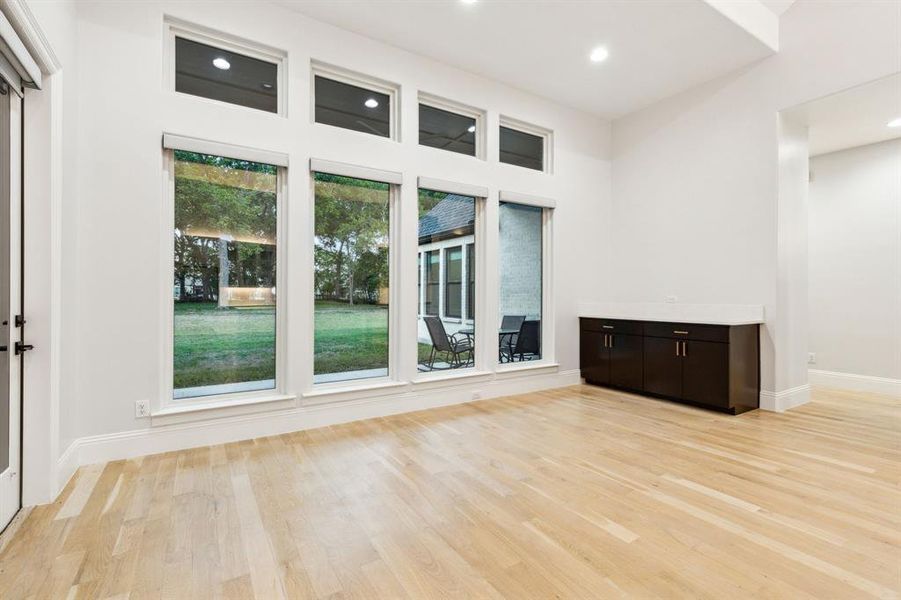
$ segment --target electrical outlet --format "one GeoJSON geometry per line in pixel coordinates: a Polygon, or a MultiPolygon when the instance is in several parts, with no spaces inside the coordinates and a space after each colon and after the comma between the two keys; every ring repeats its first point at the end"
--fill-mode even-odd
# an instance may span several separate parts
{"type": "Polygon", "coordinates": [[[149,409],[149,404],[148,400],[137,400],[135,403],[135,418],[142,418],[150,416],[149,409]]]}
{"type": "Polygon", "coordinates": [[[678,297],[673,295],[667,295],[669,296],[665,296],[664,301],[666,303],[677,303],[678,301],[678,297]]]}
{"type": "Polygon", "coordinates": [[[808,353],[808,364],[816,364],[816,353],[812,352],[808,353]]]}

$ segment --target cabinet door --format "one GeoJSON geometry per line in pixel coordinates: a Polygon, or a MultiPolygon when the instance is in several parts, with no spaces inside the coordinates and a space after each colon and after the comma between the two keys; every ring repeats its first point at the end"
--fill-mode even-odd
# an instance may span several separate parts
{"type": "Polygon", "coordinates": [[[610,361],[610,381],[611,385],[628,389],[639,390],[643,389],[643,337],[635,335],[611,334],[610,361]]]}
{"type": "Polygon", "coordinates": [[[729,345],[725,343],[689,340],[684,342],[683,373],[683,386],[682,397],[687,401],[718,407],[729,407],[729,345]]]}
{"type": "Polygon", "coordinates": [[[644,390],[649,393],[657,394],[674,398],[679,398],[682,394],[682,359],[679,355],[678,345],[682,341],[664,338],[646,337],[644,341],[644,390]]]}
{"type": "Polygon", "coordinates": [[[580,367],[582,376],[590,383],[609,384],[609,350],[605,346],[604,341],[607,334],[600,332],[582,330],[580,338],[580,367]]]}

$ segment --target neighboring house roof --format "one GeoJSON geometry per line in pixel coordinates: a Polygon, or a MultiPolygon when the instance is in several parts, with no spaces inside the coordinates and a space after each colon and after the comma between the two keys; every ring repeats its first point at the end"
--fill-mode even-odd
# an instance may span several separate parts
{"type": "Polygon", "coordinates": [[[419,244],[431,241],[472,234],[474,224],[474,203],[471,197],[456,195],[448,195],[437,204],[427,213],[419,218],[419,244]]]}

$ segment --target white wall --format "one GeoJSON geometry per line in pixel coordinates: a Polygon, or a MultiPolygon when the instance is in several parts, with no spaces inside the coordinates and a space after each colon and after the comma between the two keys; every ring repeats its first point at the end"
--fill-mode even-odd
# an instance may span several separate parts
{"type": "Polygon", "coordinates": [[[901,138],[813,157],[810,161],[811,181],[809,187],[810,204],[809,253],[810,305],[809,318],[809,350],[816,353],[816,370],[901,380],[901,138]]]}
{"type": "MultiPolygon", "coordinates": [[[[288,265],[294,273],[288,283],[288,391],[300,393],[309,389],[312,296],[306,266],[311,262],[310,198],[307,165],[311,156],[404,172],[401,228],[416,239],[416,175],[489,186],[494,208],[488,211],[489,227],[497,228],[497,190],[502,189],[556,198],[554,250],[555,280],[556,354],[560,372],[577,376],[578,359],[576,305],[580,299],[600,297],[604,284],[605,254],[602,247],[590,258],[592,277],[584,273],[585,240],[598,240],[609,225],[608,123],[548,101],[269,5],[220,2],[214,12],[201,2],[82,2],[77,3],[77,58],[78,62],[77,145],[71,161],[78,174],[71,195],[78,207],[65,213],[65,278],[74,288],[66,304],[65,328],[72,327],[72,345],[62,344],[63,380],[72,403],[60,412],[64,440],[89,438],[94,451],[81,455],[80,461],[110,457],[97,447],[113,435],[119,444],[109,451],[116,455],[238,438],[248,430],[226,424],[206,426],[202,438],[182,429],[153,427],[134,416],[134,402],[159,395],[161,326],[159,314],[161,204],[163,189],[160,139],[163,131],[289,153],[288,265]],[[178,95],[163,90],[163,13],[288,51],[288,118],[178,95]],[[311,57],[401,84],[403,142],[399,143],[310,123],[310,61],[311,57]],[[488,162],[416,145],[417,92],[421,90],[488,110],[488,162]],[[498,114],[502,113],[554,130],[554,174],[548,175],[496,163],[498,114]],[[127,440],[164,440],[139,447],[127,440]]],[[[403,281],[401,335],[414,353],[416,277],[403,281]]],[[[259,420],[253,435],[320,422],[297,411],[273,428],[259,420]]],[[[434,402],[465,401],[486,382],[457,385],[453,395],[434,402]]],[[[398,410],[423,405],[409,389],[398,390],[398,410]]],[[[416,273],[415,244],[404,250],[403,272],[416,273]]],[[[34,3],[39,20],[53,20],[57,4],[34,3]]],[[[345,410],[343,419],[374,414],[372,410],[345,410]]],[[[496,288],[497,273],[489,271],[485,285],[496,288]]],[[[402,357],[415,369],[411,353],[402,357]]]]}
{"type": "MultiPolygon", "coordinates": [[[[687,303],[764,304],[768,321],[763,333],[762,384],[764,395],[772,399],[806,385],[806,364],[792,354],[776,356],[776,336],[792,336],[791,328],[779,327],[779,238],[776,231],[779,211],[778,110],[898,71],[901,66],[901,12],[895,2],[820,2],[800,0],[782,16],[780,54],[613,122],[613,276],[607,300],[635,302],[660,302],[670,294],[687,303]],[[787,363],[777,370],[777,359],[787,363]]],[[[803,311],[790,317],[807,323],[803,311]]],[[[788,348],[800,346],[787,341],[779,345],[788,348]]]]}

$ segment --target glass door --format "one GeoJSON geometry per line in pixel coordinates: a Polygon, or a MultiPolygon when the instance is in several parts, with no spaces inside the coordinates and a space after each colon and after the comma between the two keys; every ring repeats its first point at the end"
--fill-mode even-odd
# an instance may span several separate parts
{"type": "Polygon", "coordinates": [[[0,97],[0,532],[6,527],[21,506],[20,466],[21,448],[21,358],[17,351],[17,342],[21,341],[21,328],[17,326],[16,316],[21,314],[21,238],[20,147],[21,99],[1,84],[3,93],[0,97]]]}

